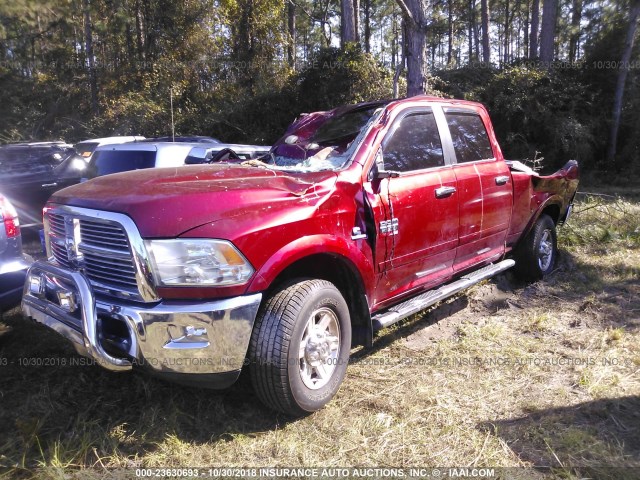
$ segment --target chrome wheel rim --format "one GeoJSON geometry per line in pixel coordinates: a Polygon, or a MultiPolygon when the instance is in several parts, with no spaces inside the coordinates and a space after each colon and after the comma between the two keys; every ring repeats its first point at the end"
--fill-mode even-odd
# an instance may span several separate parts
{"type": "Polygon", "coordinates": [[[338,357],[340,352],[340,329],[337,316],[334,311],[323,306],[312,313],[305,326],[299,348],[299,372],[304,385],[310,389],[316,390],[325,386],[331,378],[337,366],[338,357]]]}
{"type": "Polygon", "coordinates": [[[552,260],[553,254],[553,239],[551,231],[547,229],[543,231],[539,244],[538,253],[538,265],[542,272],[546,271],[550,268],[552,260]]]}

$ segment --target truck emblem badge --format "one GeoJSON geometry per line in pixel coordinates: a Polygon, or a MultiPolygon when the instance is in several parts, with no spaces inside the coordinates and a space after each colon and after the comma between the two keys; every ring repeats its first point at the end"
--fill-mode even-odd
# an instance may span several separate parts
{"type": "Polygon", "coordinates": [[[397,218],[394,218],[390,220],[380,221],[380,233],[383,235],[394,235],[398,234],[399,228],[399,222],[397,218]]]}

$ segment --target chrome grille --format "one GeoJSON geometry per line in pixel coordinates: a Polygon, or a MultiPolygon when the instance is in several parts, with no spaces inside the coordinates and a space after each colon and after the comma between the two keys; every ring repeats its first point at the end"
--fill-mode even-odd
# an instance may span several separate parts
{"type": "Polygon", "coordinates": [[[51,232],[57,234],[60,238],[64,238],[66,234],[64,217],[60,215],[49,214],[49,225],[51,232]]]}
{"type": "Polygon", "coordinates": [[[82,243],[127,252],[129,252],[129,245],[126,234],[119,225],[113,225],[82,219],[80,222],[80,230],[82,243]]]}
{"type": "Polygon", "coordinates": [[[83,251],[86,270],[86,274],[90,280],[109,286],[110,285],[137,290],[137,283],[135,277],[135,268],[131,260],[124,260],[112,258],[106,260],[103,256],[83,251]]]}
{"type": "Polygon", "coordinates": [[[65,267],[71,267],[70,263],[68,259],[66,248],[58,243],[51,241],[51,249],[54,257],[58,264],[65,267]]]}
{"type": "Polygon", "coordinates": [[[83,272],[88,278],[95,290],[110,294],[123,294],[127,297],[139,297],[138,283],[136,276],[136,268],[127,234],[123,227],[115,221],[95,220],[80,216],[47,212],[50,253],[56,263],[64,267],[83,272]]]}

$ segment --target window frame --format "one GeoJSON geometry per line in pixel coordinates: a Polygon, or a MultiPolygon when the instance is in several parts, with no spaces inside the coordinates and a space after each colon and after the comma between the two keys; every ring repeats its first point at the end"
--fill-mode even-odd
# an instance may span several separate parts
{"type": "MultiPolygon", "coordinates": [[[[367,177],[371,179],[371,173],[378,168],[376,159],[381,152],[384,159],[384,149],[399,127],[401,123],[406,117],[417,114],[432,114],[434,118],[438,135],[440,140],[443,155],[444,165],[433,166],[407,171],[398,171],[399,176],[405,176],[423,173],[445,168],[450,168],[452,164],[448,145],[450,141],[444,133],[442,121],[444,118],[441,109],[438,105],[425,105],[423,106],[411,106],[399,112],[392,121],[389,127],[385,133],[374,156],[374,160],[371,166],[367,177]]],[[[447,134],[449,133],[447,128],[447,134]]]]}
{"type": "Polygon", "coordinates": [[[497,160],[497,158],[489,131],[482,115],[477,109],[473,108],[450,107],[444,106],[441,108],[442,114],[442,118],[446,127],[448,138],[448,143],[450,146],[450,153],[453,165],[469,165],[488,162],[492,162],[497,160]],[[450,113],[464,115],[474,115],[479,118],[483,127],[493,156],[489,158],[482,159],[465,162],[459,162],[456,153],[452,135],[446,116],[446,114],[452,114],[450,113]]]}

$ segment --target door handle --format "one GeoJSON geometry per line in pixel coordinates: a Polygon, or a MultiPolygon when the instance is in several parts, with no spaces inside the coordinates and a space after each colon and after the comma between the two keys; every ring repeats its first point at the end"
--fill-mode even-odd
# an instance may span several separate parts
{"type": "Polygon", "coordinates": [[[496,178],[495,176],[495,181],[496,185],[504,185],[508,182],[509,178],[509,176],[497,176],[496,178]]]}
{"type": "Polygon", "coordinates": [[[444,187],[440,187],[435,190],[435,194],[436,198],[444,198],[448,197],[457,191],[455,187],[447,186],[442,186],[444,187]]]}

